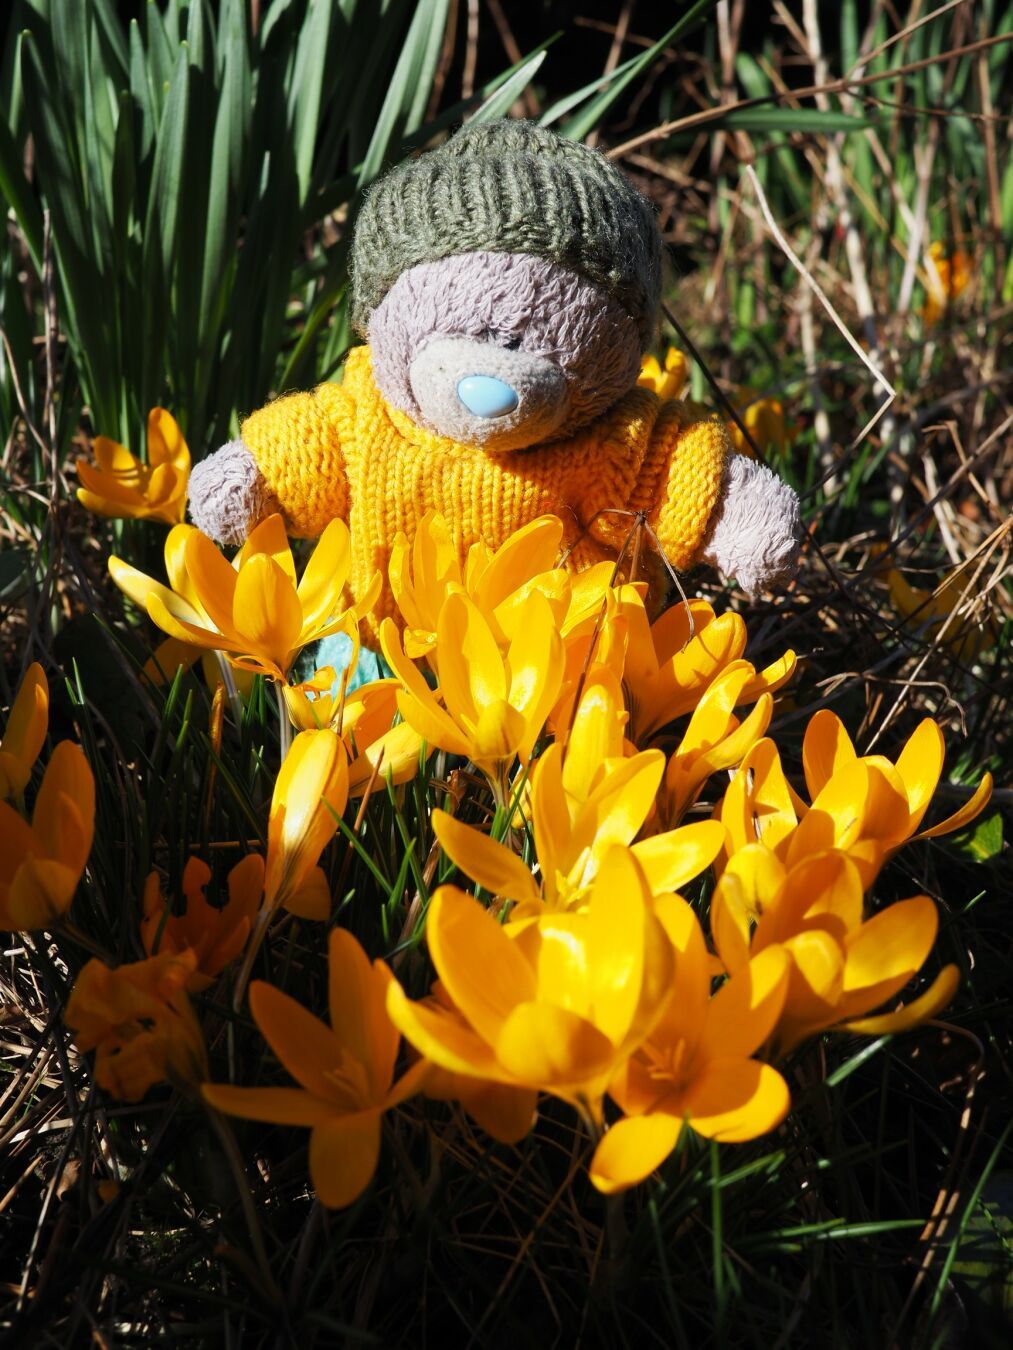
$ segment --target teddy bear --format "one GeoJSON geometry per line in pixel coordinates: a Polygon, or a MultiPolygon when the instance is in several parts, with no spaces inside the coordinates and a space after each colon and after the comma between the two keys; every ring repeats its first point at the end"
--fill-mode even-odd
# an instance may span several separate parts
{"type": "MultiPolygon", "coordinates": [[[[366,343],[348,352],[342,381],[278,398],[242,421],[240,435],[194,467],[189,484],[193,523],[221,544],[239,544],[267,514],[280,511],[291,536],[314,537],[336,516],[349,523],[352,555],[349,588],[356,598],[379,570],[384,580],[397,533],[412,538],[418,521],[432,508],[444,516],[462,558],[478,539],[496,548],[515,530],[546,512],[563,519],[566,564],[576,570],[615,556],[617,542],[641,512],[674,570],[708,562],[752,593],[793,575],[801,543],[797,495],[757,460],[735,453],[722,420],[694,404],[668,400],[637,384],[642,357],[657,327],[663,250],[653,207],[602,153],[523,120],[467,124],[439,147],[396,166],[371,188],[358,215],[351,251],[352,322],[366,343]]],[[[371,623],[399,616],[386,584],[371,623]]]]}

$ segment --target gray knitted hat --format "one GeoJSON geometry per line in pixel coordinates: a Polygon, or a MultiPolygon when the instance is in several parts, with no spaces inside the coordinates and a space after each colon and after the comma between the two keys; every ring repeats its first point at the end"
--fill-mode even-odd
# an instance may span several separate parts
{"type": "Polygon", "coordinates": [[[508,119],[465,126],[439,148],[398,165],[370,189],[357,220],[350,264],[354,300],[353,324],[364,335],[370,315],[400,274],[418,264],[472,251],[514,252],[548,258],[599,284],[636,319],[646,347],[653,329],[660,292],[661,241],[652,206],[611,162],[597,151],[526,121],[508,119]]]}

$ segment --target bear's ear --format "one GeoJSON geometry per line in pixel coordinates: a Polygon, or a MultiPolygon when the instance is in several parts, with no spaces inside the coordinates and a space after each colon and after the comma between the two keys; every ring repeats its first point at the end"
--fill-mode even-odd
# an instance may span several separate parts
{"type": "Polygon", "coordinates": [[[189,481],[189,514],[196,528],[218,543],[230,546],[241,545],[258,522],[280,509],[249,448],[239,438],[228,443],[193,467],[189,481]]]}

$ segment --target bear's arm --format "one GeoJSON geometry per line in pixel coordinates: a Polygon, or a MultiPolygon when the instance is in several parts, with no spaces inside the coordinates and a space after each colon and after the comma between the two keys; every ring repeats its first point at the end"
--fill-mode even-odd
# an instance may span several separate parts
{"type": "Polygon", "coordinates": [[[269,404],[244,420],[240,437],[195,466],[190,479],[190,516],[201,530],[226,544],[241,543],[259,520],[275,511],[282,512],[288,533],[296,537],[317,537],[332,518],[347,518],[349,504],[348,481],[342,443],[349,441],[353,430],[354,404],[342,385],[324,384],[312,391],[288,395],[269,404]]]}
{"type": "Polygon", "coordinates": [[[700,562],[711,564],[749,593],[767,589],[793,575],[797,567],[801,538],[798,496],[765,466],[734,451],[724,422],[694,404],[672,401],[662,406],[630,505],[644,512],[671,564],[680,571],[700,562]]]}

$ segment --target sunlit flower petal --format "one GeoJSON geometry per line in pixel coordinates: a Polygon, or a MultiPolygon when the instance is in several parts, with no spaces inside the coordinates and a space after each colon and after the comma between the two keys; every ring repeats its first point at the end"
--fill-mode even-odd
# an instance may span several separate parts
{"type": "Polygon", "coordinates": [[[45,741],[48,725],[49,693],[48,682],[40,664],[34,661],[29,667],[12,704],[0,746],[0,799],[19,796],[28,784],[32,769],[45,741]]]}
{"type": "Polygon", "coordinates": [[[106,437],[96,437],[92,447],[98,467],[83,459],[77,460],[77,473],[82,486],[76,493],[82,504],[97,514],[117,518],[157,519],[171,525],[182,520],[187,500],[187,486],[191,463],[189,451],[174,419],[165,409],[155,408],[149,414],[147,428],[148,462],[144,463],[122,446],[106,437]]]}

